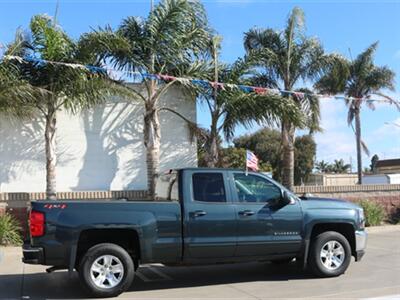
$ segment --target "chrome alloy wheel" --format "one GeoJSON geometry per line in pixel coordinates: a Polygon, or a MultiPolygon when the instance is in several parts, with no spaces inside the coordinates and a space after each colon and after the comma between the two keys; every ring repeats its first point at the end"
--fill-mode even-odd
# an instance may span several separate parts
{"type": "Polygon", "coordinates": [[[333,240],[326,243],[325,243],[320,252],[320,259],[322,263],[327,269],[331,270],[335,270],[339,268],[343,263],[345,259],[345,251],[343,247],[338,241],[333,241],[333,240]]]}
{"type": "Polygon", "coordinates": [[[96,259],[91,266],[90,271],[91,278],[93,282],[97,287],[106,289],[115,287],[122,281],[124,274],[124,267],[121,261],[116,256],[110,255],[103,255],[96,259]]]}

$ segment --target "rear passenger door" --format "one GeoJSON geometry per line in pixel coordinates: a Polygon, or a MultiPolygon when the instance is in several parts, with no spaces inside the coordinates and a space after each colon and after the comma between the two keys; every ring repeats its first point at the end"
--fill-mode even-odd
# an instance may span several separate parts
{"type": "Polygon", "coordinates": [[[195,170],[185,172],[185,180],[184,193],[185,197],[184,208],[184,256],[186,260],[201,259],[213,259],[217,261],[220,259],[229,258],[234,256],[236,245],[236,221],[235,210],[232,204],[231,199],[230,191],[227,184],[227,172],[215,170],[195,170]]]}

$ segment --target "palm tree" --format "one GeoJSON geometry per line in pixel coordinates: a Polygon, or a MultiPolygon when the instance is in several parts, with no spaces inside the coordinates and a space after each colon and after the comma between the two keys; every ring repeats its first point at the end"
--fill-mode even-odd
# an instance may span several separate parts
{"type": "Polygon", "coordinates": [[[207,167],[216,167],[220,161],[219,153],[221,144],[219,140],[222,132],[227,141],[232,139],[235,127],[240,124],[247,127],[255,122],[261,124],[269,124],[278,123],[281,117],[289,119],[294,123],[299,124],[302,122],[301,115],[297,107],[279,95],[263,95],[252,92],[247,94],[233,86],[240,84],[244,85],[250,82],[248,78],[251,74],[252,56],[245,59],[238,58],[232,65],[223,64],[218,62],[221,37],[215,36],[210,39],[209,54],[211,58],[209,72],[205,76],[212,82],[216,82],[220,81],[224,83],[223,87],[215,84],[212,86],[207,85],[200,89],[199,94],[199,101],[204,102],[208,108],[211,120],[209,129],[200,131],[205,138],[204,147],[204,160],[207,167]]]}
{"type": "Polygon", "coordinates": [[[87,52],[94,52],[98,54],[99,60],[111,63],[114,67],[125,71],[135,79],[131,72],[139,73],[143,83],[144,89],[136,92],[136,97],[142,101],[145,109],[144,120],[144,143],[146,151],[148,190],[150,196],[154,197],[159,170],[160,138],[161,138],[159,115],[161,111],[174,111],[170,107],[161,105],[159,99],[174,85],[190,85],[189,80],[174,80],[169,76],[158,77],[148,74],[164,74],[190,77],[196,75],[201,65],[195,62],[195,58],[206,46],[209,34],[206,15],[202,6],[199,2],[186,0],[163,0],[157,4],[146,20],[135,17],[129,17],[124,20],[117,30],[113,31],[109,26],[84,35],[84,40],[87,47],[87,52]],[[166,80],[158,80],[162,77],[166,80]]]}
{"type": "Polygon", "coordinates": [[[378,44],[377,42],[371,45],[364,51],[357,56],[355,60],[350,60],[345,58],[337,59],[335,64],[333,64],[329,72],[318,81],[315,86],[320,92],[335,94],[341,93],[345,95],[345,99],[348,110],[348,125],[354,129],[356,139],[357,161],[358,183],[362,185],[362,148],[369,156],[369,152],[362,140],[361,127],[361,109],[364,104],[371,109],[375,108],[373,102],[369,100],[371,95],[375,95],[383,97],[390,103],[395,105],[400,110],[400,104],[387,96],[381,93],[382,89],[394,90],[394,72],[385,66],[381,67],[375,66],[373,60],[378,44]]]}
{"type": "MultiPolygon", "coordinates": [[[[78,63],[94,63],[90,56],[81,52],[79,44],[71,39],[51,17],[44,15],[35,15],[30,22],[30,40],[27,35],[18,31],[14,42],[9,45],[5,52],[5,58],[12,62],[20,80],[29,86],[29,90],[32,91],[32,97],[14,97],[13,102],[8,101],[9,108],[14,107],[19,112],[28,111],[35,116],[44,120],[44,129],[46,164],[46,193],[48,199],[56,199],[56,163],[57,159],[56,148],[56,136],[57,114],[61,109],[74,113],[106,99],[114,89],[118,90],[117,86],[111,81],[106,79],[106,74],[98,69],[94,72],[75,64],[78,63]],[[67,63],[61,64],[55,62],[67,63]]],[[[17,94],[24,94],[25,90],[17,87],[13,92],[17,94]]]]}
{"type": "MultiPolygon", "coordinates": [[[[20,76],[17,66],[15,66],[11,61],[4,60],[4,56],[0,61],[0,112],[2,112],[4,116],[14,116],[23,117],[29,115],[29,110],[25,109],[22,109],[18,106],[12,104],[14,103],[24,101],[31,101],[33,97],[33,90],[29,83],[20,76]]],[[[14,49],[8,49],[10,55],[14,55],[19,53],[15,53],[14,49]]],[[[17,32],[17,37],[22,37],[21,32],[17,32]]]]}
{"type": "Polygon", "coordinates": [[[316,162],[315,167],[318,172],[323,173],[327,173],[329,169],[330,166],[328,162],[325,162],[324,160],[320,160],[322,161],[316,162]]]}
{"type": "Polygon", "coordinates": [[[337,160],[335,159],[333,164],[332,165],[332,169],[334,173],[348,173],[349,170],[351,166],[350,164],[345,164],[344,160],[342,159],[337,160]]]}
{"type": "MultiPolygon", "coordinates": [[[[304,14],[300,8],[294,8],[289,16],[285,29],[281,31],[276,31],[272,29],[264,29],[254,28],[245,33],[244,46],[248,53],[256,53],[260,58],[255,67],[262,72],[255,78],[255,82],[264,87],[277,88],[287,91],[292,91],[304,80],[313,81],[320,76],[332,57],[324,54],[323,49],[319,41],[315,38],[309,38],[304,36],[304,14]]],[[[290,189],[292,189],[294,182],[294,143],[296,126],[287,119],[281,120],[283,170],[282,179],[284,185],[290,189]]],[[[308,119],[308,126],[311,131],[319,129],[319,120],[320,116],[318,99],[307,94],[302,94],[282,93],[286,98],[298,105],[308,119]]]]}

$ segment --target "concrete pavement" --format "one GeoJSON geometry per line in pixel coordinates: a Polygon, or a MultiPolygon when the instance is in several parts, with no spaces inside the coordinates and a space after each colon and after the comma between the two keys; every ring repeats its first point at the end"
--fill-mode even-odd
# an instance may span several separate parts
{"type": "MultiPolygon", "coordinates": [[[[294,262],[286,266],[276,266],[265,263],[250,263],[194,267],[167,267],[160,265],[148,265],[140,268],[132,286],[129,291],[121,295],[120,298],[139,299],[259,299],[282,298],[355,298],[400,299],[400,230],[370,232],[366,255],[361,262],[351,264],[346,274],[336,278],[319,279],[298,269],[294,262]]],[[[87,297],[80,286],[77,273],[70,278],[67,272],[63,271],[47,274],[44,266],[25,265],[21,263],[21,252],[19,248],[1,248],[2,258],[0,262],[0,298],[22,299],[73,299],[87,297]]]]}

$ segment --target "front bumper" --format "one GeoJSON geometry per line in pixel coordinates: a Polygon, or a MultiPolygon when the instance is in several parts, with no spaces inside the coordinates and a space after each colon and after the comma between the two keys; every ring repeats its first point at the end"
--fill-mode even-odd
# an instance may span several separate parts
{"type": "Polygon", "coordinates": [[[42,264],[44,263],[44,259],[43,248],[37,247],[33,247],[28,243],[24,243],[23,248],[22,246],[23,255],[22,262],[28,264],[42,264]]]}
{"type": "Polygon", "coordinates": [[[355,231],[356,243],[356,251],[355,260],[357,261],[361,260],[361,259],[365,253],[365,251],[367,243],[368,235],[366,231],[365,230],[355,231]]]}

